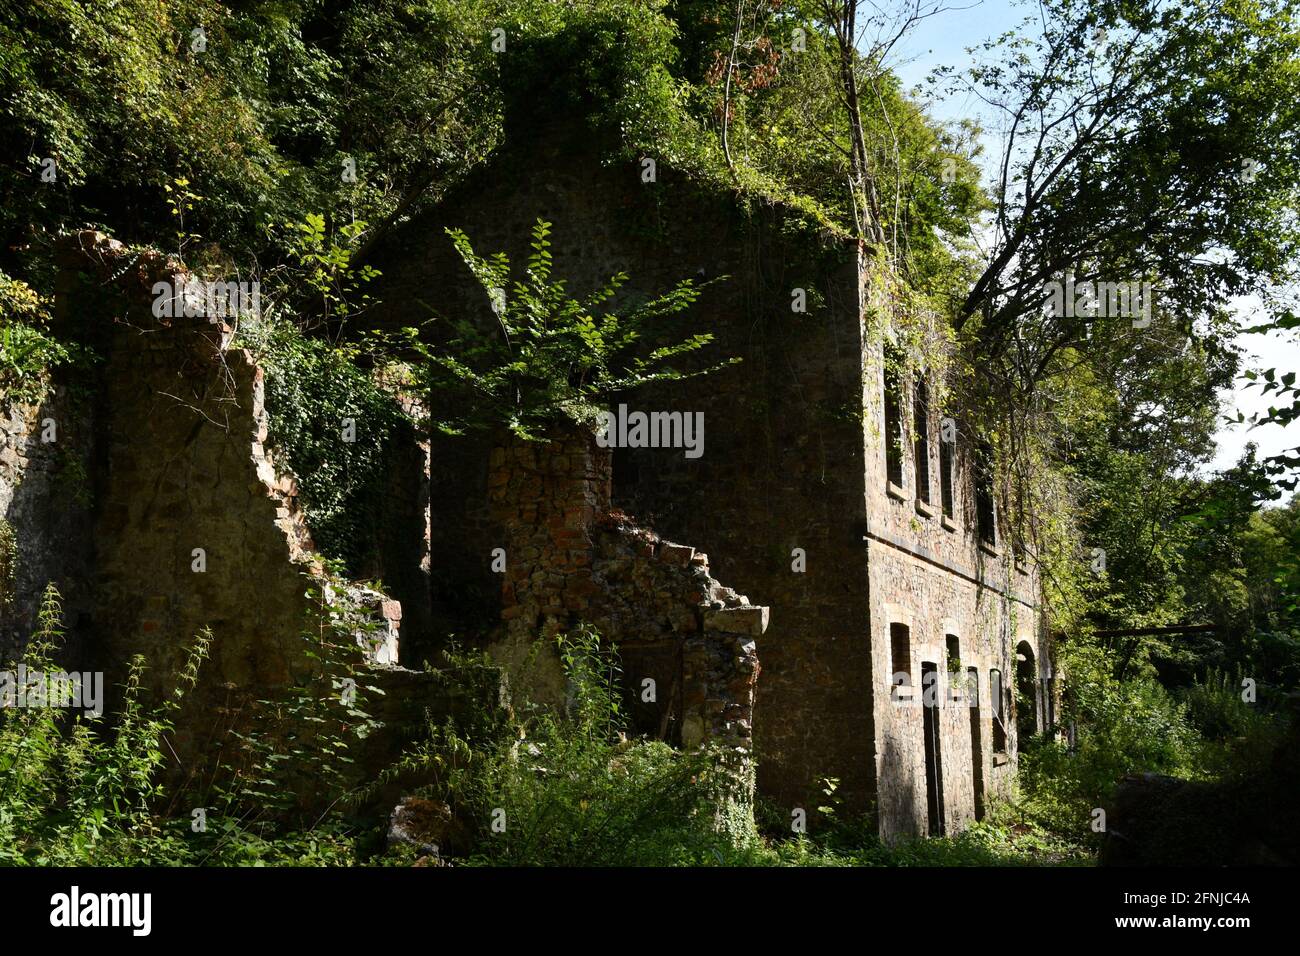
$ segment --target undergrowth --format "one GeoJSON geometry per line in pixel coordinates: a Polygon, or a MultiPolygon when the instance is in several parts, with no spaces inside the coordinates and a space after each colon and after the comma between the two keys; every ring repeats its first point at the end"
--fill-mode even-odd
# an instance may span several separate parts
{"type": "MultiPolygon", "coordinates": [[[[425,737],[372,781],[361,786],[352,764],[362,739],[377,725],[363,707],[365,686],[356,698],[338,694],[339,684],[354,670],[359,620],[319,593],[321,616],[312,638],[317,664],[313,680],[253,709],[255,720],[233,735],[230,774],[203,793],[168,792],[169,737],[185,697],[195,688],[211,637],[206,631],[196,634],[170,697],[150,705],[141,690],[145,662],[133,660],[115,716],[99,717],[59,708],[0,708],[0,865],[408,865],[422,855],[406,845],[384,849],[385,820],[355,811],[389,783],[419,780],[404,791],[445,807],[457,830],[449,861],[457,865],[679,866],[994,866],[1091,864],[1101,840],[1088,824],[1125,772],[1154,771],[1199,779],[1243,779],[1258,772],[1282,730],[1279,721],[1239,707],[1236,677],[1210,674],[1180,700],[1148,681],[1102,682],[1072,701],[1072,715],[1083,719],[1073,747],[1052,738],[1023,741],[1018,790],[991,802],[985,818],[953,836],[883,843],[869,819],[844,816],[827,781],[828,806],[811,834],[789,834],[779,811],[751,803],[753,767],[716,747],[685,751],[632,735],[622,705],[618,658],[594,632],[584,628],[557,640],[569,688],[568,704],[558,711],[517,700],[513,720],[489,733],[474,713],[428,726],[425,737]]],[[[30,670],[51,672],[63,635],[59,594],[51,585],[23,661],[30,670]]],[[[472,655],[451,654],[455,666],[485,665],[472,655]]]]}

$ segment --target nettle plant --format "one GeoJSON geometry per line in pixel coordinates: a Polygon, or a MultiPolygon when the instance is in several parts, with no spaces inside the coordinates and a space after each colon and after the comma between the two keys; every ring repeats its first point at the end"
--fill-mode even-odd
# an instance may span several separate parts
{"type": "Polygon", "coordinates": [[[503,252],[487,258],[476,254],[463,231],[447,229],[456,249],[488,297],[496,321],[487,325],[470,319],[451,320],[453,334],[445,343],[433,345],[417,340],[417,330],[406,329],[430,390],[449,394],[433,424],[448,434],[462,434],[467,430],[503,427],[524,440],[544,440],[546,430],[565,423],[593,426],[613,395],[652,382],[681,380],[711,373],[741,360],[733,357],[708,367],[683,371],[666,363],[706,347],[714,339],[711,333],[692,334],[674,344],[653,346],[646,342],[656,322],[689,309],[713,280],[697,285],[691,279],[680,281],[666,293],[617,313],[605,309],[629,279],[619,271],[586,299],[570,296],[565,280],[553,278],[549,222],[539,219],[533,229],[531,247],[523,278],[511,282],[511,263],[503,252]]]}

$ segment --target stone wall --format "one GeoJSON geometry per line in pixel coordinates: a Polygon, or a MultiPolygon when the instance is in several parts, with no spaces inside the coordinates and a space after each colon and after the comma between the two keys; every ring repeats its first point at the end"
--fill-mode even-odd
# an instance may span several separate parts
{"type": "MultiPolygon", "coordinates": [[[[18,533],[18,616],[5,619],[19,636],[30,630],[32,601],[49,579],[59,584],[83,634],[84,666],[104,673],[112,705],[135,654],[148,665],[143,687],[156,698],[173,687],[196,633],[209,628],[213,637],[197,690],[188,695],[171,744],[180,756],[216,751],[250,704],[312,679],[318,670],[306,635],[322,623],[321,615],[338,607],[358,622],[357,639],[374,681],[392,679],[430,706],[447,695],[440,681],[396,668],[402,607],[388,595],[329,575],[314,552],[293,476],[278,466],[268,446],[262,371],[247,351],[231,347],[232,326],[222,319],[154,317],[152,289],[161,280],[180,286],[187,277],[180,265],[155,252],[134,253],[99,233],[82,232],[63,241],[55,320],[59,335],[87,344],[99,357],[74,385],[84,402],[70,405],[59,391],[42,409],[9,410],[0,445],[0,505],[18,533]],[[63,489],[58,456],[84,463],[85,489],[63,489]],[[44,446],[32,434],[43,418],[56,421],[59,441],[44,446]]],[[[393,562],[417,563],[427,555],[422,544],[410,554],[387,555],[393,562]]],[[[426,500],[401,488],[394,493],[421,514],[426,500]]],[[[417,474],[425,460],[414,442],[409,450],[417,474]]],[[[412,530],[417,541],[425,541],[423,519],[412,530]]]]}
{"type": "Polygon", "coordinates": [[[215,684],[284,686],[303,674],[304,661],[298,649],[307,611],[305,573],[312,572],[310,536],[296,502],[292,477],[279,473],[265,448],[266,422],[262,401],[262,373],[246,351],[227,349],[232,327],[206,318],[155,319],[147,290],[184,273],[160,256],[133,257],[120,245],[100,235],[82,233],[68,242],[57,303],[59,326],[89,342],[101,357],[97,373],[104,385],[95,428],[102,464],[97,470],[93,532],[97,547],[94,587],[96,657],[116,682],[133,654],[144,653],[159,689],[182,667],[186,648],[200,628],[211,627],[215,639],[204,679],[215,684]]]}
{"type": "Polygon", "coordinates": [[[1294,797],[1300,784],[1300,695],[1292,693],[1286,700],[1290,724],[1260,772],[1236,775],[1213,781],[1192,781],[1150,773],[1126,774],[1105,806],[1105,828],[1100,861],[1102,866],[1185,867],[1262,866],[1300,866],[1300,810],[1294,797]]]}
{"type": "Polygon", "coordinates": [[[865,536],[870,568],[871,627],[879,789],[878,802],[880,832],[887,838],[933,833],[928,811],[922,673],[924,663],[936,664],[940,686],[932,696],[939,725],[938,758],[944,807],[939,826],[949,834],[971,823],[990,797],[1009,794],[1016,756],[1015,646],[1023,641],[1033,648],[1036,662],[1048,661],[1047,648],[1039,643],[1038,579],[1031,564],[1017,564],[1005,543],[1005,521],[998,542],[991,547],[978,542],[969,434],[958,428],[952,517],[944,515],[940,490],[941,408],[929,414],[928,456],[932,506],[918,499],[914,423],[909,389],[904,389],[903,484],[888,482],[883,430],[884,366],[880,336],[865,353],[864,392],[868,524],[865,536]],[[1000,673],[1005,697],[1005,746],[995,749],[990,672],[1000,673]],[[908,666],[900,668],[891,628],[906,627],[908,666]],[[956,637],[962,680],[950,679],[948,637],[956,637]],[[907,670],[912,691],[890,692],[891,678],[901,670],[907,670]],[[977,670],[978,687],[969,684],[969,669],[977,670]]]}
{"type": "MultiPolygon", "coordinates": [[[[729,278],[709,287],[691,313],[664,323],[666,340],[699,330],[716,333],[717,343],[682,365],[740,355],[744,363],[707,377],[654,387],[626,398],[633,408],[705,413],[704,456],[687,460],[680,449],[618,449],[613,467],[613,503],[671,540],[684,541],[708,553],[715,576],[774,609],[761,651],[763,674],[754,710],[760,787],[787,806],[815,807],[822,799],[820,778],[837,775],[847,800],[864,808],[873,797],[872,723],[864,501],[863,440],[859,411],[862,369],[860,252],[855,244],[824,235],[777,207],[759,207],[747,216],[730,193],[701,186],[661,162],[655,183],[643,182],[639,163],[604,165],[591,132],[562,127],[530,130],[433,214],[410,223],[380,252],[382,320],[387,325],[422,324],[430,314],[491,317],[486,302],[443,232],[444,225],[463,228],[480,254],[504,250],[518,263],[527,255],[530,228],[538,216],[553,222],[554,268],[577,296],[593,291],[617,270],[631,275],[623,301],[664,292],[682,278],[729,278]],[[792,312],[793,289],[807,292],[808,312],[792,312]],[[807,572],[792,571],[794,548],[807,552],[807,572]]],[[[486,506],[489,450],[474,441],[434,439],[434,611],[460,627],[492,616],[496,595],[490,570],[492,523],[486,506]]]]}
{"type": "Polygon", "coordinates": [[[709,740],[748,752],[751,744],[754,695],[759,669],[756,642],[767,626],[768,608],[755,606],[710,576],[707,555],[663,540],[622,513],[610,511],[611,457],[586,430],[556,431],[546,443],[507,439],[491,453],[490,501],[505,560],[502,586],[502,625],[491,648],[510,667],[517,685],[536,702],[563,706],[566,689],[562,671],[543,638],[572,632],[580,623],[590,624],[617,647],[633,729],[691,747],[709,740]]]}
{"type": "Polygon", "coordinates": [[[67,637],[64,650],[70,667],[79,666],[90,601],[88,582],[94,557],[89,515],[93,498],[91,448],[92,396],[61,381],[54,383],[40,404],[0,404],[0,662],[9,663],[21,650],[33,628],[46,585],[52,583],[60,590],[67,637]]]}

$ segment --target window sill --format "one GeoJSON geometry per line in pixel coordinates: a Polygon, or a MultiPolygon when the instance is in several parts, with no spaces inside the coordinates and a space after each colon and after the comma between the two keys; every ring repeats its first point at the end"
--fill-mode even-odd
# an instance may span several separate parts
{"type": "Polygon", "coordinates": [[[995,752],[992,756],[992,762],[994,767],[1009,764],[1009,754],[1004,752],[995,752]]]}
{"type": "Polygon", "coordinates": [[[933,518],[936,512],[932,505],[919,498],[915,500],[915,509],[917,513],[926,518],[933,518]]]}
{"type": "Polygon", "coordinates": [[[887,495],[892,498],[899,501],[906,501],[906,496],[904,490],[901,486],[897,485],[892,482],[887,482],[887,495]]]}
{"type": "Polygon", "coordinates": [[[1000,548],[995,544],[991,544],[983,540],[979,540],[979,547],[980,551],[989,556],[995,558],[999,558],[1001,554],[1000,548]]]}
{"type": "Polygon", "coordinates": [[[952,518],[946,515],[944,515],[941,520],[941,524],[944,529],[951,532],[955,532],[958,530],[958,526],[952,518]]]}

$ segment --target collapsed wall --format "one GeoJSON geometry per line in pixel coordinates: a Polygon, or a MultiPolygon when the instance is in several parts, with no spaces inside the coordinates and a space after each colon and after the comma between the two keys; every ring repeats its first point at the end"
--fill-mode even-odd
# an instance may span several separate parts
{"type": "Polygon", "coordinates": [[[0,444],[0,507],[17,543],[15,594],[4,617],[4,633],[16,647],[31,630],[35,603],[47,580],[56,583],[74,609],[83,668],[103,672],[111,707],[137,654],[147,665],[143,686],[156,700],[174,687],[196,634],[211,631],[210,652],[170,741],[182,765],[194,754],[215,754],[259,702],[320,677],[309,631],[320,635],[334,618],[352,628],[368,670],[358,683],[398,688],[403,699],[379,702],[388,717],[421,720],[426,703],[437,713],[455,696],[444,678],[397,668],[401,604],[384,593],[336,577],[315,552],[294,479],[272,456],[263,397],[263,373],[247,350],[232,346],[235,317],[205,315],[204,303],[189,300],[190,277],[179,264],[154,251],[134,252],[100,233],[85,231],[61,240],[54,332],[62,338],[84,343],[98,356],[92,367],[59,384],[42,408],[8,408],[0,444]],[[55,461],[77,462],[81,487],[61,489],[55,461]],[[43,443],[34,427],[52,421],[57,439],[43,443]],[[172,309],[156,309],[161,289],[176,290],[172,309]]]}
{"type": "MultiPolygon", "coordinates": [[[[263,401],[263,373],[246,350],[230,348],[235,319],[154,315],[155,287],[184,288],[189,277],[177,264],[156,253],[134,253],[99,233],[79,233],[63,245],[56,308],[57,331],[87,342],[98,354],[93,536],[95,544],[94,603],[95,657],[118,678],[133,654],[143,654],[157,677],[156,688],[183,666],[187,645],[203,627],[214,632],[206,679],[221,684],[270,687],[287,685],[306,675],[306,662],[299,649],[308,611],[307,586],[327,587],[290,475],[278,470],[266,446],[267,422],[263,401]]],[[[376,659],[392,660],[400,612],[391,604],[381,609],[390,625],[376,659]]]]}
{"type": "MultiPolygon", "coordinates": [[[[12,408],[0,432],[0,502],[14,525],[20,553],[11,564],[22,582],[5,633],[28,634],[46,579],[83,609],[85,668],[103,671],[107,684],[121,688],[137,654],[148,664],[143,686],[157,699],[173,688],[196,634],[211,631],[210,655],[171,740],[180,761],[215,751],[254,702],[310,680],[316,667],[303,631],[323,624],[320,600],[343,606],[364,625],[370,682],[392,691],[377,702],[376,717],[391,724],[413,724],[425,716],[500,707],[502,690],[485,671],[460,681],[396,667],[403,605],[382,593],[332,577],[316,553],[295,483],[269,449],[263,371],[246,350],[233,346],[234,320],[177,307],[155,315],[156,289],[186,290],[190,279],[181,266],[156,252],[133,252],[100,233],[82,232],[61,243],[55,332],[93,348],[98,362],[72,385],[61,384],[42,408],[12,408]],[[60,454],[82,462],[75,509],[50,475],[60,454]],[[58,439],[41,445],[32,426],[52,419],[58,439]],[[83,397],[77,418],[60,397],[71,390],[83,397]]],[[[713,579],[705,555],[666,541],[610,509],[611,458],[590,433],[572,432],[549,443],[508,442],[491,455],[490,524],[508,559],[493,650],[508,666],[535,652],[538,639],[590,623],[618,645],[627,678],[628,708],[636,730],[691,747],[709,740],[747,754],[758,668],[755,640],[767,626],[767,612],[713,579]]],[[[429,558],[428,488],[393,482],[393,497],[425,510],[415,531],[423,547],[376,550],[375,560],[409,570],[416,594],[429,558]]],[[[568,690],[552,647],[534,667],[516,668],[514,693],[563,707],[568,690]]],[[[388,758],[396,756],[392,734],[371,749],[388,758]]],[[[414,444],[411,457],[428,468],[428,451],[414,444]]]]}
{"type": "Polygon", "coordinates": [[[508,664],[520,689],[538,702],[563,706],[567,689],[559,663],[547,649],[538,649],[538,638],[568,633],[584,622],[617,647],[628,713],[634,730],[692,748],[708,740],[746,754],[752,745],[752,713],[759,666],[756,643],[768,626],[768,608],[754,605],[710,576],[707,555],[665,540],[611,507],[612,462],[609,449],[600,447],[591,431],[575,428],[552,432],[545,443],[507,439],[490,454],[489,497],[494,522],[502,536],[502,622],[490,646],[493,654],[508,664]]]}

